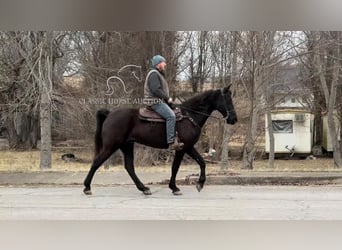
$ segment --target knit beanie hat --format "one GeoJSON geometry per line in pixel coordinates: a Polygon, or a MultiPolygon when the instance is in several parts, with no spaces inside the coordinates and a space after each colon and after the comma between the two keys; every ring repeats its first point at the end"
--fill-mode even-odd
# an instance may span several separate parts
{"type": "Polygon", "coordinates": [[[152,62],[152,66],[155,67],[160,63],[162,62],[166,62],[165,58],[163,56],[159,55],[155,55],[154,57],[153,55],[152,62]]]}

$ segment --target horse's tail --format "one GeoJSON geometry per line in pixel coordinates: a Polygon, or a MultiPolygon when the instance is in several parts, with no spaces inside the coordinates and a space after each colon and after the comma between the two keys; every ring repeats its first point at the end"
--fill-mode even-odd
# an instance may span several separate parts
{"type": "Polygon", "coordinates": [[[98,154],[102,147],[102,134],[101,136],[102,130],[102,126],[110,111],[106,109],[101,109],[97,111],[96,115],[97,125],[95,135],[95,156],[98,155],[98,154]]]}

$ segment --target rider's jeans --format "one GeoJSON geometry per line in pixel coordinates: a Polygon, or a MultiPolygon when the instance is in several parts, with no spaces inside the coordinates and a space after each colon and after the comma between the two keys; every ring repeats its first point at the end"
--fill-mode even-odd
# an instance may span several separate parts
{"type": "Polygon", "coordinates": [[[176,118],[174,113],[170,107],[165,103],[159,103],[151,106],[152,109],[163,117],[166,121],[166,127],[167,143],[169,144],[174,142],[175,136],[175,128],[176,118]]]}

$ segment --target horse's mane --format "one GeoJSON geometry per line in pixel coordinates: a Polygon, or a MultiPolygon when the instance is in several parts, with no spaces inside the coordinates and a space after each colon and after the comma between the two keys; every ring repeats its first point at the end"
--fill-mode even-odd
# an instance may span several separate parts
{"type": "Polygon", "coordinates": [[[209,98],[214,98],[214,95],[217,90],[208,90],[206,91],[196,95],[195,96],[190,98],[182,103],[182,106],[186,107],[190,107],[194,108],[203,106],[203,104],[207,104],[209,98]]]}

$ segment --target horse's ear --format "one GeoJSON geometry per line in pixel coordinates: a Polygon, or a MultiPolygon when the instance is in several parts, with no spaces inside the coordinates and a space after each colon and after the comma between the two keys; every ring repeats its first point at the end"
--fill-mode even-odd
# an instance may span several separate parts
{"type": "Polygon", "coordinates": [[[229,89],[230,91],[231,84],[227,85],[229,86],[223,88],[223,92],[224,94],[228,93],[229,89]]]}

